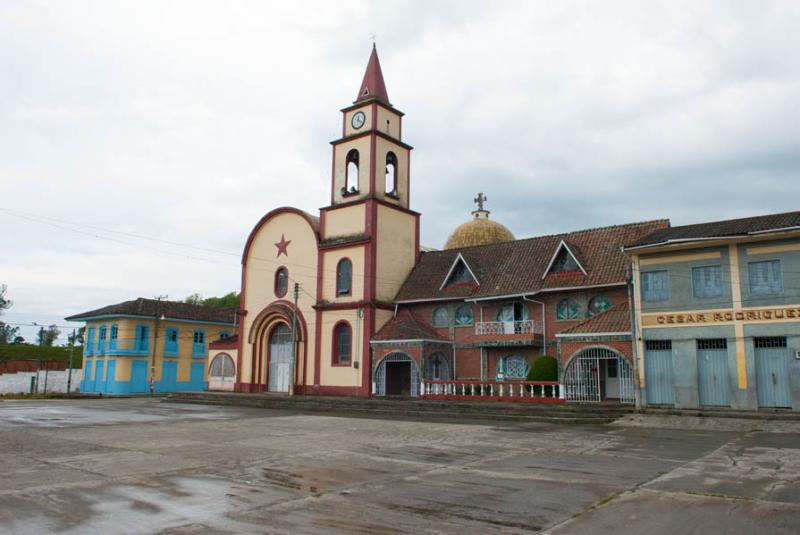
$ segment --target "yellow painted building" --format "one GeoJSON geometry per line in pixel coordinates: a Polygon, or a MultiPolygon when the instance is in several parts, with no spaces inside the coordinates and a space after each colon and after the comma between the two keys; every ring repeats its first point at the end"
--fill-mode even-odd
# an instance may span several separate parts
{"type": "Polygon", "coordinates": [[[263,217],[249,235],[243,256],[241,321],[238,332],[238,346],[225,354],[235,353],[236,369],[235,391],[265,391],[328,394],[369,395],[371,391],[370,337],[393,315],[392,300],[419,257],[419,214],[409,209],[410,146],[402,141],[402,113],[390,104],[377,54],[374,47],[356,101],[342,110],[342,137],[333,141],[330,203],[315,216],[294,208],[277,208],[263,217]]]}
{"type": "Polygon", "coordinates": [[[188,304],[139,298],[134,300],[71,316],[66,320],[87,322],[84,337],[84,373],[80,391],[120,394],[198,390],[205,390],[208,376],[206,365],[209,343],[234,335],[235,311],[188,304]]]}

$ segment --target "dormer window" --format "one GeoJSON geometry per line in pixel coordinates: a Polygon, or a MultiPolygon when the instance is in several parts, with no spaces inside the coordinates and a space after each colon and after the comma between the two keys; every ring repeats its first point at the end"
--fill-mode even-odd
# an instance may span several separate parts
{"type": "Polygon", "coordinates": [[[456,258],[439,290],[457,284],[469,284],[478,285],[480,284],[474,273],[470,268],[463,256],[459,253],[456,258]]]}
{"type": "Polygon", "coordinates": [[[547,268],[544,273],[543,278],[549,275],[562,274],[581,274],[586,275],[587,273],[573,252],[563,239],[559,245],[549,263],[547,268]]]}

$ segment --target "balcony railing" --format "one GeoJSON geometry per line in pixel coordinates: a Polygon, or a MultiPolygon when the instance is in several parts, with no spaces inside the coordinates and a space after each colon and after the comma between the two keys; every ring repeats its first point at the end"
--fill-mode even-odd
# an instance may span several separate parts
{"type": "Polygon", "coordinates": [[[481,381],[459,380],[452,381],[426,380],[422,382],[421,394],[423,398],[438,399],[486,400],[505,401],[518,401],[548,403],[564,403],[563,394],[563,389],[558,382],[530,381],[481,381]]]}
{"type": "Polygon", "coordinates": [[[526,334],[541,334],[541,327],[532,320],[526,320],[522,321],[504,321],[482,322],[476,322],[475,327],[475,335],[503,335],[526,334]]]}

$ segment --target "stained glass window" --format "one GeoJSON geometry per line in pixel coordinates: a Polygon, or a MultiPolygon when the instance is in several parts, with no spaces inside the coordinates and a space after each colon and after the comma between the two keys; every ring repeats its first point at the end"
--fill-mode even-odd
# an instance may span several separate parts
{"type": "Polygon", "coordinates": [[[473,324],[473,316],[472,307],[469,305],[463,305],[457,308],[455,318],[455,322],[456,326],[469,326],[473,324]]]}
{"type": "Polygon", "coordinates": [[[436,327],[447,327],[449,323],[449,317],[447,309],[444,307],[439,307],[434,310],[433,315],[433,325],[436,327]]]}
{"type": "Polygon", "coordinates": [[[579,319],[579,311],[580,307],[576,301],[567,298],[562,300],[557,304],[556,319],[559,320],[575,320],[579,319]]]}
{"type": "Polygon", "coordinates": [[[609,309],[613,304],[611,300],[606,297],[602,295],[598,295],[590,301],[588,310],[586,315],[590,317],[603,312],[609,309]]]}

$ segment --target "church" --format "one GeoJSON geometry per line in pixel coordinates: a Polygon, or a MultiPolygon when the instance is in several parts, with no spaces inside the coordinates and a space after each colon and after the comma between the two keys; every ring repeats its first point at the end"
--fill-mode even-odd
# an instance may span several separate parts
{"type": "Polygon", "coordinates": [[[524,381],[535,360],[543,355],[557,357],[576,387],[565,392],[574,399],[634,401],[628,286],[628,262],[622,247],[670,224],[665,219],[517,240],[506,227],[492,220],[480,193],[470,219],[454,231],[441,251],[420,250],[420,215],[411,208],[410,146],[402,139],[404,114],[391,104],[374,45],[354,103],[342,109],[342,136],[333,142],[329,203],[316,216],[290,206],[271,210],[257,223],[247,239],[242,258],[241,302],[237,336],[209,344],[211,369],[228,369],[228,380],[218,381],[219,389],[243,392],[281,392],[304,395],[411,395],[456,393],[438,385],[447,381],[524,381]]]}

